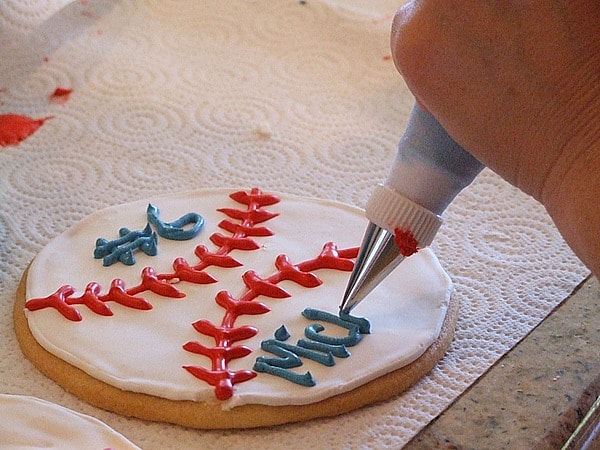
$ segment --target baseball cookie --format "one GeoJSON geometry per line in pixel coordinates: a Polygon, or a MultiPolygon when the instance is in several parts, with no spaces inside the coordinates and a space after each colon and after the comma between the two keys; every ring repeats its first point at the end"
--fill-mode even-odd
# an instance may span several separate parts
{"type": "Polygon", "coordinates": [[[137,201],[95,212],[50,242],[36,257],[22,279],[14,310],[15,329],[23,352],[44,374],[89,403],[121,414],[197,428],[233,428],[265,426],[340,414],[397,395],[424,376],[443,356],[452,338],[459,305],[451,298],[452,283],[428,247],[411,256],[363,301],[350,316],[340,317],[337,311],[367,223],[363,211],[343,204],[288,195],[265,193],[256,188],[248,190],[200,190],[137,201]]]}

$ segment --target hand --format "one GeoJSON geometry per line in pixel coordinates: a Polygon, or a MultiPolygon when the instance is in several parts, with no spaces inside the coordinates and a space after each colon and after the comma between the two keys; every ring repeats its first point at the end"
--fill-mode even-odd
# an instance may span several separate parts
{"type": "Polygon", "coordinates": [[[596,0],[513,1],[475,0],[414,0],[397,11],[392,28],[391,45],[396,66],[418,101],[436,117],[454,139],[491,169],[538,200],[544,205],[567,242],[596,275],[600,275],[600,3],[596,0]]]}

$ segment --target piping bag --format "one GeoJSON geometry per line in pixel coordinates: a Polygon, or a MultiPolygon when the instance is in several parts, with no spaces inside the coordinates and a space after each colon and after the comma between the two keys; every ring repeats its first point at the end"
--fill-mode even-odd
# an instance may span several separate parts
{"type": "Polygon", "coordinates": [[[416,103],[410,115],[406,130],[399,142],[398,151],[391,170],[384,184],[377,186],[367,203],[365,213],[369,222],[352,272],[340,306],[341,313],[348,314],[359,303],[405,259],[420,249],[430,245],[442,224],[442,214],[459,192],[471,183],[484,167],[481,163],[452,139],[433,116],[416,103]]]}

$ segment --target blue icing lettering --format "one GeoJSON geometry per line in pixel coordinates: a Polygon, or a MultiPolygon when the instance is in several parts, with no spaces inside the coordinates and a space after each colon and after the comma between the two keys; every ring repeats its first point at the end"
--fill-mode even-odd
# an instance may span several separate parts
{"type": "Polygon", "coordinates": [[[132,242],[141,237],[149,237],[152,233],[149,223],[143,230],[131,231],[126,228],[121,228],[119,231],[119,238],[111,241],[109,241],[103,238],[97,238],[94,251],[94,256],[97,260],[108,255],[117,247],[124,244],[132,242]]]}
{"type": "Polygon", "coordinates": [[[350,356],[350,353],[347,349],[345,345],[335,345],[303,339],[301,339],[296,343],[300,347],[315,350],[325,353],[330,353],[336,357],[345,358],[350,356]]]}
{"type": "Polygon", "coordinates": [[[262,349],[280,357],[277,358],[258,356],[252,369],[258,372],[274,375],[303,386],[315,386],[316,382],[310,373],[299,374],[288,369],[301,366],[303,361],[299,357],[307,358],[327,366],[335,365],[334,357],[347,358],[350,354],[345,345],[356,345],[362,338],[362,334],[370,333],[370,324],[367,319],[355,317],[340,312],[340,317],[324,311],[307,308],[301,314],[309,320],[318,320],[343,327],[348,330],[348,336],[342,337],[335,337],[327,336],[321,333],[325,328],[320,324],[311,324],[305,328],[305,335],[308,339],[301,339],[294,345],[283,342],[290,337],[288,330],[283,325],[275,331],[275,339],[267,339],[260,344],[262,349]]]}
{"type": "Polygon", "coordinates": [[[278,358],[258,356],[256,362],[264,363],[269,365],[287,369],[301,366],[302,362],[297,354],[279,345],[280,341],[271,339],[261,342],[261,348],[265,351],[272,353],[280,357],[278,358]]]}
{"type": "Polygon", "coordinates": [[[188,213],[173,222],[168,223],[162,222],[159,218],[159,208],[149,203],[147,210],[148,223],[143,230],[132,231],[123,227],[119,231],[119,238],[111,241],[101,238],[96,239],[94,254],[95,259],[103,259],[103,266],[109,266],[118,261],[126,265],[132,265],[136,263],[133,251],[139,249],[149,256],[156,256],[158,251],[158,241],[157,234],[164,238],[174,240],[190,240],[200,232],[205,220],[198,213],[188,213]],[[151,224],[156,228],[156,232],[152,231],[151,224]],[[185,228],[185,226],[191,224],[191,227],[185,228]]]}
{"type": "Polygon", "coordinates": [[[135,264],[135,259],[133,255],[133,250],[140,248],[146,254],[154,257],[157,253],[157,236],[152,231],[149,224],[143,230],[131,231],[126,228],[121,228],[119,231],[120,238],[111,241],[101,238],[97,239],[94,251],[94,258],[98,259],[103,258],[103,266],[111,266],[114,262],[119,261],[126,265],[131,265],[135,264]]]}
{"type": "Polygon", "coordinates": [[[314,341],[332,345],[336,345],[355,346],[362,338],[358,326],[354,325],[347,327],[349,331],[348,336],[342,337],[333,337],[320,334],[326,328],[320,324],[311,324],[305,328],[305,333],[306,337],[314,341]]]}
{"type": "Polygon", "coordinates": [[[294,353],[295,355],[307,358],[326,366],[333,366],[335,363],[333,356],[331,352],[323,353],[323,352],[301,347],[296,345],[286,343],[281,341],[273,340],[266,340],[282,348],[294,353]]]}
{"type": "Polygon", "coordinates": [[[172,222],[164,222],[159,219],[160,210],[155,205],[149,204],[147,210],[147,220],[156,228],[158,235],[164,238],[172,240],[189,240],[196,236],[200,231],[204,223],[203,217],[196,213],[188,213],[182,216],[178,219],[172,222]],[[191,227],[186,229],[185,226],[191,224],[191,227]]]}
{"type": "Polygon", "coordinates": [[[317,320],[337,325],[349,329],[353,325],[357,326],[361,334],[370,334],[370,324],[368,320],[364,318],[355,317],[340,311],[339,316],[328,312],[311,308],[307,308],[301,313],[304,317],[310,320],[317,320]]]}
{"type": "Polygon", "coordinates": [[[339,314],[339,318],[343,321],[352,323],[357,325],[361,334],[370,334],[370,323],[367,318],[351,316],[349,313],[346,313],[340,310],[339,314]]]}
{"type": "Polygon", "coordinates": [[[309,371],[303,374],[299,374],[286,369],[283,369],[279,367],[269,365],[263,362],[258,361],[254,364],[253,369],[257,372],[267,373],[273,375],[274,375],[292,382],[296,384],[308,387],[316,386],[316,383],[309,371]]]}

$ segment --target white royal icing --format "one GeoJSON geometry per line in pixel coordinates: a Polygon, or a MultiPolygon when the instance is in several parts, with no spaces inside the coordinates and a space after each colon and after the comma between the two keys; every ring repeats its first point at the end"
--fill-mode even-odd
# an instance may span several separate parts
{"type": "MultiPolygon", "coordinates": [[[[111,318],[97,315],[84,306],[74,305],[84,319],[79,322],[68,321],[52,308],[26,312],[30,328],[36,339],[45,349],[96,378],[121,389],[177,400],[214,401],[214,387],[190,375],[182,366],[198,365],[210,369],[210,359],[182,349],[186,342],[199,341],[208,346],[214,345],[214,340],[198,333],[190,324],[203,318],[219,325],[224,310],[215,303],[215,294],[223,289],[238,297],[246,290],[240,275],[251,268],[264,278],[275,272],[274,259],[283,252],[295,264],[318,256],[325,242],[334,241],[340,249],[359,246],[367,223],[362,210],[335,202],[278,194],[281,202],[264,208],[280,215],[261,224],[273,230],[274,236],[252,238],[262,247],[254,251],[235,250],[229,254],[245,264],[240,268],[208,267],[206,271],[218,279],[218,284],[200,285],[183,282],[174,285],[186,294],[185,299],[165,298],[149,292],[139,294],[153,305],[153,310],[143,311],[127,308],[113,302],[108,303],[114,314],[111,318]]],[[[142,268],[152,266],[158,274],[171,272],[174,259],[182,256],[192,265],[199,262],[193,251],[197,244],[204,244],[210,251],[217,248],[208,238],[214,232],[229,235],[216,225],[225,217],[217,208],[246,208],[227,196],[235,190],[211,189],[152,198],[105,209],[88,216],[48,244],[33,261],[27,279],[27,299],[46,297],[64,284],[70,284],[80,293],[90,281],[98,282],[105,293],[113,279],[122,278],[128,287],[139,284],[142,268]],[[205,225],[200,234],[190,241],[171,241],[159,238],[158,255],[153,257],[137,252],[134,267],[117,263],[107,268],[92,256],[96,238],[115,239],[119,228],[142,229],[146,224],[146,208],[149,202],[157,206],[162,220],[171,221],[189,212],[196,212],[204,217],[205,225]]],[[[251,380],[236,384],[233,396],[222,403],[224,408],[251,403],[275,405],[312,403],[352,389],[416,360],[439,335],[452,289],[451,281],[430,249],[426,248],[407,259],[352,312],[356,315],[368,317],[373,331],[351,350],[351,357],[337,360],[334,367],[324,367],[307,359],[297,372],[310,371],[316,382],[314,387],[299,386],[275,376],[261,373],[251,380]]],[[[254,349],[251,355],[230,361],[231,369],[251,369],[257,356],[266,354],[260,350],[260,342],[271,337],[282,324],[290,331],[292,344],[303,337],[303,329],[311,323],[300,314],[307,307],[336,313],[350,273],[324,269],[313,272],[324,282],[317,288],[305,288],[287,280],[279,284],[291,294],[291,298],[279,299],[260,297],[256,299],[273,309],[268,314],[239,317],[235,325],[251,324],[260,330],[256,336],[237,343],[254,349]]],[[[329,327],[325,333],[335,333],[335,327],[329,327]]]]}
{"type": "Polygon", "coordinates": [[[63,450],[97,449],[99,450],[111,448],[123,450],[140,450],[137,446],[99,420],[94,418],[37,398],[27,396],[4,394],[0,394],[0,448],[8,450],[43,448],[55,448],[63,450]]]}

